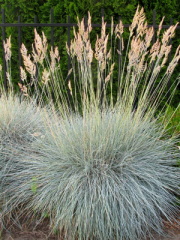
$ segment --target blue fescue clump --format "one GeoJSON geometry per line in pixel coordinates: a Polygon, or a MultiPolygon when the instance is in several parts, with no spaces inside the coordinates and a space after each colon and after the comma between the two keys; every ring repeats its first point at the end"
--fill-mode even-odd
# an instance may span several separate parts
{"type": "MultiPolygon", "coordinates": [[[[19,154],[18,146],[22,146],[22,150],[26,152],[26,148],[30,146],[34,140],[35,141],[38,136],[40,137],[43,133],[43,120],[40,109],[39,109],[31,102],[26,101],[20,102],[20,98],[11,93],[10,92],[7,96],[5,92],[0,96],[0,181],[1,193],[5,193],[5,189],[11,185],[15,180],[10,178],[14,174],[20,172],[25,167],[18,162],[19,154]]],[[[0,194],[1,200],[5,198],[7,194],[0,194]]]]}
{"type": "Polygon", "coordinates": [[[57,123],[50,124],[48,120],[46,137],[38,140],[31,147],[28,154],[24,153],[20,159],[21,164],[27,167],[16,174],[16,181],[8,187],[15,190],[10,196],[11,204],[23,204],[31,196],[28,208],[43,213],[48,211],[52,226],[60,229],[62,234],[69,239],[139,239],[147,236],[152,228],[162,235],[162,217],[172,220],[177,210],[177,206],[173,204],[176,200],[174,193],[179,191],[179,169],[174,167],[177,163],[177,158],[180,154],[175,154],[174,140],[160,140],[161,128],[153,121],[141,119],[138,115],[120,111],[112,111],[108,110],[103,113],[98,111],[86,112],[84,118],[78,114],[65,117],[57,123]],[[34,192],[29,190],[33,179],[36,187],[34,192]]]}

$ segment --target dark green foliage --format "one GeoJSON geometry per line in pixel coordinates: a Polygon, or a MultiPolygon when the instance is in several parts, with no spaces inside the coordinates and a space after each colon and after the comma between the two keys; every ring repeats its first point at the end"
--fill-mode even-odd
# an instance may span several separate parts
{"type": "MultiPolygon", "coordinates": [[[[165,0],[161,1],[142,1],[142,6],[144,6],[146,14],[147,20],[148,20],[148,24],[152,24],[152,14],[153,16],[152,10],[150,11],[147,10],[150,9],[156,9],[156,24],[160,24],[159,23],[164,15],[165,17],[164,24],[167,25],[171,24],[170,23],[170,18],[173,18],[173,24],[175,24],[180,21],[179,11],[178,10],[180,7],[180,2],[175,0],[165,0]]],[[[172,51],[172,58],[175,53],[176,49],[180,43],[180,29],[178,29],[177,31],[176,29],[176,34],[174,38],[172,40],[172,46],[173,44],[172,51]]],[[[172,106],[177,107],[178,104],[180,100],[180,88],[178,88],[175,93],[175,95],[171,104],[172,106]]],[[[179,69],[177,68],[174,73],[170,81],[171,85],[172,85],[174,81],[177,77],[179,73],[179,69]]]]}
{"type": "MultiPolygon", "coordinates": [[[[180,7],[180,2],[176,0],[164,0],[160,2],[157,0],[150,1],[144,0],[136,1],[138,0],[125,1],[116,0],[102,1],[98,1],[92,0],[84,1],[77,0],[71,1],[67,0],[63,1],[55,0],[37,0],[33,1],[17,0],[0,0],[1,9],[5,8],[6,19],[4,20],[8,23],[17,23],[18,19],[18,15],[21,15],[21,22],[26,23],[34,23],[34,16],[37,15],[37,21],[40,23],[51,23],[51,16],[50,12],[52,7],[54,10],[54,23],[67,23],[69,14],[71,23],[77,23],[77,15],[81,21],[83,16],[87,16],[89,10],[92,18],[92,23],[101,23],[101,9],[104,8],[105,16],[105,20],[109,25],[111,22],[111,16],[113,16],[114,22],[115,24],[119,22],[119,15],[124,24],[130,24],[134,16],[138,4],[143,7],[144,7],[148,24],[153,24],[153,9],[156,9],[156,24],[159,24],[163,16],[165,16],[164,24],[169,25],[171,16],[173,19],[173,24],[176,24],[180,19],[178,10],[180,7]]],[[[58,46],[61,58],[60,61],[62,73],[65,79],[67,75],[68,57],[66,50],[65,43],[67,40],[67,28],[61,27],[54,27],[54,47],[58,46]]],[[[6,30],[6,37],[12,36],[12,79],[16,90],[18,88],[17,84],[19,80],[18,44],[18,27],[8,27],[6,30]]],[[[32,49],[31,43],[32,44],[34,37],[34,32],[33,27],[22,27],[22,43],[24,43],[30,54],[32,49]]],[[[43,30],[48,40],[48,48],[50,51],[51,43],[51,27],[39,27],[37,28],[39,35],[43,30]]],[[[180,30],[176,30],[176,35],[173,41],[172,58],[180,42],[180,30]]],[[[90,38],[93,50],[94,48],[97,34],[100,34],[100,28],[93,28],[90,38]]],[[[174,99],[171,104],[172,106],[176,107],[179,102],[180,96],[180,88],[176,90],[174,99]]],[[[118,68],[117,63],[116,64],[113,75],[115,86],[117,85],[118,68]]],[[[171,79],[171,85],[179,74],[177,68],[171,79]]],[[[125,45],[125,50],[128,37],[128,29],[125,29],[124,37],[125,45]]],[[[94,75],[96,78],[96,60],[93,64],[94,71],[94,75]]],[[[2,64],[2,48],[0,48],[0,64],[2,64]]],[[[71,40],[73,37],[73,30],[71,27],[71,40]]],[[[110,34],[110,28],[107,28],[106,32],[110,34]]],[[[2,32],[0,35],[0,41],[2,44],[2,32]]],[[[116,93],[116,89],[114,89],[113,94],[115,98],[116,93]]],[[[117,53],[114,61],[118,61],[117,53]]],[[[167,99],[167,96],[162,103],[163,105],[167,99]]],[[[2,22],[2,16],[0,16],[0,22],[2,22]]],[[[162,77],[162,72],[159,78],[160,80],[162,77]]],[[[110,41],[110,35],[109,37],[109,43],[110,41]]],[[[117,50],[117,43],[116,48],[117,50]]]]}
{"type": "MultiPolygon", "coordinates": [[[[43,3],[43,1],[37,0],[28,0],[30,1],[22,0],[4,0],[2,4],[1,5],[1,10],[5,8],[5,22],[8,23],[18,23],[18,16],[21,16],[21,22],[24,23],[33,23],[34,21],[34,17],[35,15],[39,15],[40,11],[40,7],[43,3]]],[[[6,30],[6,38],[10,36],[9,35],[13,36],[11,37],[12,51],[11,65],[12,73],[12,77],[15,89],[18,88],[17,82],[18,84],[19,80],[19,67],[18,46],[18,28],[16,27],[7,27],[6,30]]],[[[27,45],[27,49],[31,52],[32,49],[31,44],[33,42],[34,36],[34,31],[33,27],[22,27],[21,29],[22,33],[21,34],[22,38],[21,41],[27,45]]],[[[2,31],[1,33],[0,38],[1,43],[2,45],[2,31]]],[[[0,49],[0,56],[2,56],[2,47],[0,49]]],[[[2,22],[2,15],[0,15],[0,22],[2,22]]],[[[2,65],[2,57],[0,58],[0,62],[2,65]]]]}

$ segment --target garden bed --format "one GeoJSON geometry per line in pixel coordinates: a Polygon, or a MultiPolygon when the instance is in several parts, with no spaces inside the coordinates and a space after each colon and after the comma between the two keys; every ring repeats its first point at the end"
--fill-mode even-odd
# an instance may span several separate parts
{"type": "MultiPolygon", "coordinates": [[[[57,234],[54,233],[50,234],[50,230],[49,223],[48,219],[45,219],[44,221],[35,228],[36,223],[34,222],[30,222],[32,223],[28,225],[28,227],[26,223],[22,224],[22,229],[17,228],[19,227],[9,225],[9,230],[12,232],[10,233],[7,232],[9,231],[3,230],[1,240],[46,240],[44,239],[51,240],[64,240],[63,238],[59,238],[57,234]]],[[[165,237],[159,237],[159,235],[155,234],[157,233],[153,234],[154,240],[164,240],[168,239],[175,240],[180,240],[180,219],[179,220],[178,219],[179,225],[174,222],[171,224],[167,222],[164,223],[165,227],[164,229],[165,231],[169,236],[169,238],[165,237]]],[[[23,222],[26,222],[25,218],[23,222]]],[[[180,212],[179,214],[179,219],[180,217],[180,212]]]]}

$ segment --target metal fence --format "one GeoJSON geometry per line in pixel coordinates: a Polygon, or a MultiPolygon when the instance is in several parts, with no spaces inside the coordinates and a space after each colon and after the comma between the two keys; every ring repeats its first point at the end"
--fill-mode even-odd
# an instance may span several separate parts
{"type": "MultiPolygon", "coordinates": [[[[2,32],[3,40],[5,41],[6,36],[5,35],[5,28],[8,27],[18,27],[18,44],[19,50],[18,48],[19,58],[19,80],[21,84],[20,69],[20,67],[22,62],[20,50],[21,46],[21,27],[35,27],[33,28],[42,27],[51,27],[51,46],[54,47],[54,37],[53,39],[54,34],[53,27],[65,27],[67,28],[68,42],[68,46],[70,46],[70,28],[74,26],[77,26],[77,23],[71,23],[70,20],[70,16],[68,16],[68,23],[54,23],[53,20],[53,9],[51,9],[51,23],[37,23],[37,16],[34,16],[34,23],[21,23],[21,16],[18,16],[18,23],[6,23],[5,20],[5,11],[6,10],[2,9],[2,23],[0,23],[0,27],[2,27],[2,32]]],[[[3,60],[4,80],[4,85],[5,89],[7,89],[6,70],[6,65],[4,47],[3,50],[3,60]]],[[[148,27],[154,26],[153,27],[154,29],[158,29],[160,25],[156,25],[156,12],[157,11],[153,10],[153,25],[148,25],[148,27]]],[[[171,17],[170,20],[170,25],[162,25],[162,28],[165,29],[169,28],[173,23],[173,19],[171,17]]],[[[88,25],[87,24],[87,16],[84,17],[85,29],[88,25]]],[[[101,24],[93,24],[92,22],[92,27],[100,27],[103,25],[101,24]]],[[[70,69],[70,57],[68,54],[68,72],[70,69]]],[[[130,28],[128,27],[132,24],[123,24],[125,28],[130,28]]],[[[104,17],[104,9],[102,9],[101,14],[102,17],[104,17]]],[[[169,63],[171,60],[171,51],[169,54],[169,63]]],[[[107,24],[106,27],[110,28],[112,24],[107,24]]],[[[155,35],[154,33],[153,39],[153,43],[155,43],[155,35]]],[[[120,63],[120,55],[118,58],[118,66],[120,63]]],[[[168,83],[168,91],[170,88],[170,80],[168,83]]],[[[119,51],[120,49],[120,40],[117,41],[119,41],[118,45],[119,51]]],[[[169,43],[172,44],[172,38],[169,43]]],[[[169,98],[169,90],[168,93],[167,98],[169,98]]],[[[177,29],[180,29],[180,26],[178,26],[177,29]]],[[[119,17],[119,21],[121,19],[120,15],[119,17]]],[[[68,76],[68,81],[70,78],[70,76],[68,76]]],[[[117,24],[114,24],[115,28],[117,24]]],[[[118,75],[119,77],[119,72],[118,75]]]]}

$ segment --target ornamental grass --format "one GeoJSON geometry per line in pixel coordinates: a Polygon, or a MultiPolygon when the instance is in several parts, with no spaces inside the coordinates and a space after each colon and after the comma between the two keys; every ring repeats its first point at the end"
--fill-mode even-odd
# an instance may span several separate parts
{"type": "MultiPolygon", "coordinates": [[[[123,31],[123,25],[122,21],[114,28],[112,18],[111,35],[111,43],[113,37],[120,40],[120,49],[116,52],[121,55],[120,73],[115,83],[113,77],[113,70],[115,66],[113,51],[107,51],[108,37],[106,33],[106,24],[102,18],[101,36],[97,38],[94,51],[92,50],[89,35],[92,29],[91,24],[91,17],[89,13],[87,29],[84,25],[84,20],[78,22],[79,32],[74,31],[74,37],[70,46],[66,45],[67,51],[71,59],[72,68],[68,73],[67,79],[63,80],[60,68],[60,56],[57,48],[51,48],[49,61],[47,50],[47,41],[44,33],[42,40],[35,29],[35,45],[32,49],[32,56],[27,53],[24,43],[21,48],[25,69],[21,68],[22,84],[18,84],[24,97],[30,99],[35,93],[37,105],[43,109],[41,116],[43,120],[42,130],[43,134],[24,149],[23,143],[16,145],[17,154],[13,154],[13,161],[22,167],[16,171],[16,165],[12,163],[12,173],[8,173],[3,177],[11,179],[11,184],[6,186],[5,191],[8,197],[3,214],[7,215],[18,209],[19,217],[24,212],[41,219],[48,215],[52,229],[58,229],[59,235],[65,239],[80,239],[131,240],[153,238],[153,231],[163,236],[163,220],[173,221],[178,213],[177,196],[179,192],[180,175],[178,164],[180,154],[176,146],[178,142],[178,136],[169,136],[164,123],[160,123],[158,119],[165,119],[164,113],[166,109],[159,109],[164,97],[164,91],[171,76],[180,58],[179,46],[173,58],[160,81],[158,77],[160,72],[165,65],[171,48],[169,41],[174,35],[175,29],[178,23],[161,34],[163,19],[159,26],[156,43],[152,44],[154,32],[152,27],[148,27],[145,18],[144,10],[138,7],[129,30],[130,33],[126,51],[124,54],[123,31]],[[97,64],[96,77],[93,76],[93,56],[97,64]],[[114,85],[117,86],[116,100],[113,94],[114,85]],[[26,71],[30,76],[29,82],[26,71]],[[69,78],[70,74],[74,75],[69,78]]],[[[179,77],[173,81],[172,88],[173,90],[169,100],[173,98],[174,90],[179,82],[179,77]]]]}

